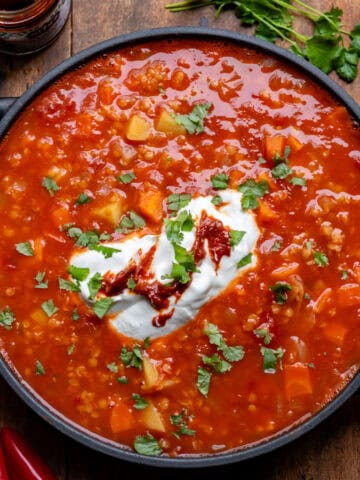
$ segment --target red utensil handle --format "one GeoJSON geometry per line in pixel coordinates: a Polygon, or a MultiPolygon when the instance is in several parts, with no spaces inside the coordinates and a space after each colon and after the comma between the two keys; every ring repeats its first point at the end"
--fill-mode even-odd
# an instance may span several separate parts
{"type": "Polygon", "coordinates": [[[10,428],[6,427],[1,430],[1,440],[8,470],[11,478],[25,480],[57,480],[55,476],[34,450],[24,439],[18,432],[10,428]]]}
{"type": "Polygon", "coordinates": [[[0,480],[10,480],[8,475],[6,465],[3,451],[0,444],[0,480]]]}

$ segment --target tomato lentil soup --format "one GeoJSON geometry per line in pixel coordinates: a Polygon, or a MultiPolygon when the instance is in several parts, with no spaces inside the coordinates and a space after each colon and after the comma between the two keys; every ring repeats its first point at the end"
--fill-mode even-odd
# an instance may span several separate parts
{"type": "Polygon", "coordinates": [[[0,328],[2,353],[20,374],[51,406],[86,429],[147,455],[213,454],[264,440],[309,418],[333,398],[357,372],[360,359],[360,245],[359,130],[344,107],[327,92],[292,67],[256,51],[227,43],[179,39],[131,47],[102,56],[61,78],[40,95],[21,114],[0,146],[0,248],[0,328]],[[125,303],[137,300],[159,314],[154,319],[138,313],[130,318],[128,333],[138,321],[141,329],[132,335],[121,330],[125,303]],[[152,270],[162,241],[170,244],[169,263],[164,267],[167,274],[155,279],[152,270]],[[184,320],[177,308],[196,282],[210,284],[208,297],[193,292],[185,308],[194,315],[184,320]],[[218,280],[226,261],[232,273],[224,283],[218,280]],[[194,242],[185,248],[183,243],[191,234],[194,242]],[[179,312],[179,325],[174,325],[175,312],[179,312]],[[142,335],[144,324],[151,334],[142,335]]]}

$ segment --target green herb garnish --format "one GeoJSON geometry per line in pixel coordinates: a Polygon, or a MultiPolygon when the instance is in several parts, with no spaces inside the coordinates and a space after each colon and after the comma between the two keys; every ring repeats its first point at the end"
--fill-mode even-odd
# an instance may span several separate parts
{"type": "Polygon", "coordinates": [[[58,309],[55,305],[52,299],[49,299],[41,304],[41,307],[42,309],[46,314],[49,318],[55,314],[58,310],[58,309]]]}
{"type": "Polygon", "coordinates": [[[35,374],[38,375],[43,375],[45,374],[45,370],[40,360],[36,360],[35,365],[35,374]]]}
{"type": "Polygon", "coordinates": [[[145,220],[133,210],[132,210],[122,218],[119,225],[116,229],[116,231],[118,231],[122,233],[127,233],[131,230],[135,230],[141,228],[143,228],[146,224],[145,220]]]}
{"type": "Polygon", "coordinates": [[[124,184],[130,184],[135,178],[136,180],[136,176],[134,172],[130,172],[126,173],[117,177],[117,180],[124,184]]]}
{"type": "Polygon", "coordinates": [[[115,248],[111,247],[102,245],[97,245],[90,247],[90,250],[96,251],[100,253],[107,259],[112,257],[114,253],[122,252],[120,251],[122,250],[115,248]]]}
{"type": "Polygon", "coordinates": [[[7,330],[11,330],[13,322],[15,321],[14,315],[10,307],[5,307],[4,309],[0,311],[0,325],[7,330]]]}
{"type": "Polygon", "coordinates": [[[44,281],[45,275],[46,277],[46,272],[42,272],[38,271],[34,278],[37,283],[35,286],[35,288],[42,289],[47,289],[48,287],[48,281],[44,281]]]}
{"type": "Polygon", "coordinates": [[[70,291],[75,292],[80,292],[80,288],[78,284],[60,277],[58,279],[59,284],[59,288],[62,290],[70,291]]]}
{"type": "Polygon", "coordinates": [[[122,347],[121,351],[120,356],[121,361],[123,362],[125,366],[133,367],[138,369],[141,370],[143,361],[142,358],[142,354],[141,349],[139,345],[135,345],[132,350],[128,351],[126,347],[122,347]]]}
{"type": "Polygon", "coordinates": [[[229,177],[227,174],[223,173],[220,173],[211,177],[211,181],[213,188],[219,190],[223,190],[228,188],[229,181],[229,177]]]}
{"type": "Polygon", "coordinates": [[[271,342],[272,338],[272,334],[270,334],[269,329],[264,327],[264,328],[255,329],[253,332],[259,338],[263,339],[263,341],[265,345],[269,345],[271,342]]]}
{"type": "Polygon", "coordinates": [[[316,265],[323,268],[328,265],[329,265],[329,261],[325,253],[323,253],[319,251],[315,251],[313,254],[314,257],[314,261],[316,265]]]}
{"type": "Polygon", "coordinates": [[[252,260],[252,253],[250,253],[244,257],[238,262],[237,267],[237,268],[241,268],[249,264],[251,264],[252,260]]]}
{"type": "Polygon", "coordinates": [[[110,298],[102,298],[94,303],[93,308],[94,313],[100,318],[103,318],[104,316],[108,311],[111,307],[114,301],[110,298]]]}
{"type": "Polygon", "coordinates": [[[277,282],[274,286],[270,286],[270,290],[274,293],[275,301],[275,302],[279,304],[283,304],[287,301],[288,295],[287,297],[287,292],[291,291],[293,287],[285,282],[277,282]]]}
{"type": "Polygon", "coordinates": [[[230,246],[233,247],[239,244],[241,240],[242,240],[246,233],[245,231],[234,230],[230,230],[230,246]]]}
{"type": "Polygon", "coordinates": [[[142,410],[146,408],[149,404],[147,400],[143,397],[140,395],[136,393],[132,393],[132,398],[134,401],[134,408],[138,410],[142,410]]]}
{"type": "Polygon", "coordinates": [[[50,195],[50,196],[54,196],[55,192],[59,190],[60,190],[60,188],[55,181],[51,176],[46,176],[48,177],[43,178],[42,182],[42,186],[47,189],[50,195]]]}
{"type": "Polygon", "coordinates": [[[172,194],[168,196],[167,200],[167,204],[168,210],[172,212],[176,212],[181,209],[188,205],[191,200],[191,195],[189,194],[172,194]]]}
{"type": "Polygon", "coordinates": [[[210,367],[217,373],[225,373],[231,370],[231,364],[223,359],[217,354],[214,354],[210,357],[206,356],[202,356],[202,360],[204,364],[205,365],[210,367]]]}
{"type": "Polygon", "coordinates": [[[223,203],[223,200],[221,196],[217,195],[216,195],[212,198],[211,203],[215,205],[215,206],[220,204],[223,203]]]}
{"type": "Polygon", "coordinates": [[[137,453],[148,456],[157,456],[161,454],[162,450],[157,440],[149,433],[144,436],[139,436],[141,435],[136,436],[134,443],[134,448],[137,453]]]}
{"type": "Polygon", "coordinates": [[[25,256],[34,256],[34,253],[35,255],[32,245],[29,243],[31,242],[23,242],[15,245],[16,251],[25,256]]]}
{"type": "Polygon", "coordinates": [[[118,371],[118,367],[116,363],[114,362],[110,362],[112,363],[107,364],[107,368],[110,372],[115,373],[119,372],[118,371]]]}
{"type": "Polygon", "coordinates": [[[127,281],[127,285],[128,289],[133,290],[136,288],[136,283],[134,279],[133,278],[129,278],[127,281]]]}
{"type": "Polygon", "coordinates": [[[252,179],[249,179],[242,184],[238,186],[238,190],[243,194],[241,201],[242,207],[244,210],[249,209],[256,209],[259,205],[258,198],[262,197],[269,192],[269,183],[265,180],[261,180],[258,182],[252,179]]]}
{"type": "Polygon", "coordinates": [[[190,113],[185,115],[175,114],[174,117],[177,124],[184,126],[189,134],[198,134],[204,131],[204,120],[210,109],[212,105],[211,103],[205,103],[201,104],[197,104],[190,113]]]}
{"type": "Polygon", "coordinates": [[[208,395],[211,379],[212,374],[202,367],[199,367],[197,373],[197,380],[196,385],[199,391],[203,396],[207,397],[208,395]]]}
{"type": "Polygon", "coordinates": [[[91,197],[90,197],[85,193],[81,193],[77,199],[75,203],[77,205],[83,205],[91,201],[91,197]]]}
{"type": "Polygon", "coordinates": [[[88,268],[77,267],[73,265],[70,265],[67,269],[68,272],[74,280],[81,281],[82,281],[86,279],[90,273],[90,269],[88,268]]]}
{"type": "Polygon", "coordinates": [[[89,293],[89,298],[90,300],[94,300],[101,287],[102,283],[102,277],[100,273],[96,272],[90,279],[87,284],[88,285],[89,293]]]}
{"type": "Polygon", "coordinates": [[[263,356],[263,369],[265,373],[276,373],[277,362],[279,362],[280,369],[282,370],[282,358],[286,350],[280,347],[276,350],[261,346],[260,351],[263,356]]]}

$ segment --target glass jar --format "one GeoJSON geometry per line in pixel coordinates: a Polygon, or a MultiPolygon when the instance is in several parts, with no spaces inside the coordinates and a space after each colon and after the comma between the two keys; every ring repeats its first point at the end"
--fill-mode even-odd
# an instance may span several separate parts
{"type": "Polygon", "coordinates": [[[71,0],[0,0],[0,52],[16,55],[22,55],[36,52],[42,50],[55,40],[61,31],[65,24],[70,12],[71,0]]]}

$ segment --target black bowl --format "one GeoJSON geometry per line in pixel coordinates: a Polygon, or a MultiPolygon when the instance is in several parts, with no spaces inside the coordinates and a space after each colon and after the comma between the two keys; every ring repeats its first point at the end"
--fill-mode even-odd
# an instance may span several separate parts
{"type": "MultiPolygon", "coordinates": [[[[176,458],[164,457],[148,457],[137,453],[115,442],[99,436],[81,427],[63,416],[38,396],[20,376],[4,357],[0,355],[0,373],[17,394],[38,414],[49,423],[63,433],[89,447],[117,458],[140,464],[163,467],[189,468],[214,466],[238,462],[268,453],[298,438],[311,430],[336,410],[360,388],[360,371],[354,377],[336,397],[308,420],[298,424],[298,426],[284,430],[270,439],[238,449],[219,454],[176,458]]],[[[4,115],[0,123],[0,141],[20,112],[41,92],[65,73],[86,63],[93,58],[110,51],[149,41],[177,38],[188,38],[226,41],[262,52],[298,68],[321,87],[327,89],[331,95],[347,108],[356,122],[360,124],[360,108],[342,88],[310,63],[286,50],[258,39],[228,31],[198,27],[170,27],[143,31],[120,36],[88,48],[60,64],[35,83],[24,95],[17,99],[0,99],[0,117],[4,115]]]]}

